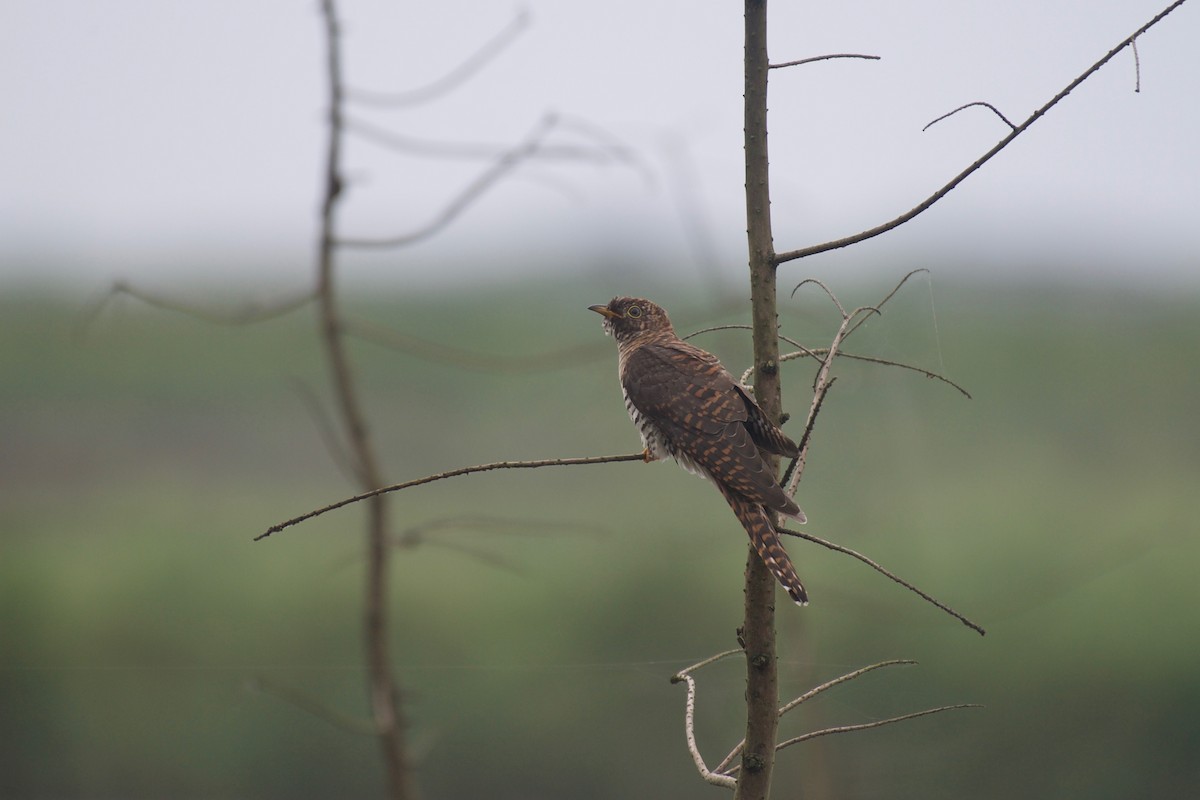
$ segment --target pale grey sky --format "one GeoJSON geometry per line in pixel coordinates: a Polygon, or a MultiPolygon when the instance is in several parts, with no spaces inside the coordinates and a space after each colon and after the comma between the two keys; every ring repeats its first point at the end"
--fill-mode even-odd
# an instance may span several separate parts
{"type": "MultiPolygon", "coordinates": [[[[39,273],[91,290],[118,276],[165,286],[178,279],[223,279],[252,272],[284,285],[309,279],[324,135],[324,52],[316,0],[7,0],[0,11],[0,279],[39,273]]],[[[444,143],[517,143],[547,111],[594,124],[639,153],[645,169],[579,164],[531,163],[489,193],[443,235],[412,249],[348,258],[346,277],[408,279],[433,265],[467,261],[481,275],[500,279],[518,264],[555,265],[559,274],[610,257],[688,263],[691,256],[680,211],[702,220],[717,264],[731,278],[744,268],[741,150],[741,4],[650,0],[408,3],[342,0],[347,83],[364,89],[407,90],[440,76],[527,9],[530,25],[490,66],[455,92],[426,105],[390,110],[351,107],[350,114],[408,136],[444,143]]],[[[882,61],[837,61],[772,72],[770,116],[776,244],[782,251],[857,232],[906,211],[989,148],[1008,128],[986,111],[972,109],[923,132],[926,122],[963,103],[985,99],[1019,122],[1110,48],[1168,4],[1168,0],[776,2],[771,7],[771,58],[777,62],[830,52],[875,53],[882,61]]],[[[935,208],[898,231],[861,246],[788,267],[789,277],[950,258],[969,269],[1056,270],[1065,277],[1096,273],[1200,280],[1200,0],[1193,0],[1140,39],[1141,93],[1135,93],[1133,56],[1127,50],[935,208]]],[[[345,235],[387,236],[420,227],[487,162],[397,155],[354,137],[346,155],[352,190],[341,221],[345,235]]],[[[582,141],[568,125],[551,135],[551,143],[582,141]]]]}

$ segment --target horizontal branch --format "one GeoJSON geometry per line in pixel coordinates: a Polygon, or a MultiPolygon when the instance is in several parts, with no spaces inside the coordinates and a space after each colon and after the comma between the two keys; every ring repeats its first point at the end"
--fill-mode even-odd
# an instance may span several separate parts
{"type": "Polygon", "coordinates": [[[272,526],[263,533],[253,538],[258,541],[292,526],[340,508],[380,495],[459,476],[496,470],[513,469],[528,469],[552,466],[571,466],[644,460],[644,454],[640,452],[635,454],[571,458],[548,459],[531,461],[505,461],[469,466],[427,476],[402,483],[383,487],[369,491],[341,500],[272,526]]]}
{"type": "Polygon", "coordinates": [[[787,62],[769,65],[767,69],[778,69],[821,61],[836,59],[855,59],[880,60],[880,56],[874,55],[839,53],[811,57],[787,62]]]}
{"type": "Polygon", "coordinates": [[[1184,3],[1187,0],[1177,0],[1120,43],[1071,82],[1062,90],[994,146],[940,189],[909,211],[886,223],[847,237],[795,250],[778,253],[775,258],[776,265],[790,261],[846,247],[880,235],[900,226],[927,210],[980,168],[1093,74],[1107,63],[1126,47],[1130,46],[1138,37],[1184,3]]]}

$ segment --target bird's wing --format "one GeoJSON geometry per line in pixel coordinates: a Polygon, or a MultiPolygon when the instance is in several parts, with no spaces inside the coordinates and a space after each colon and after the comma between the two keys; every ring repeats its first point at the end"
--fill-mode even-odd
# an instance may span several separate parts
{"type": "Polygon", "coordinates": [[[735,388],[741,396],[746,406],[748,416],[746,424],[755,442],[761,449],[781,456],[794,457],[799,456],[799,447],[795,442],[783,433],[781,429],[769,419],[757,404],[754,398],[739,384],[735,384],[735,388]]]}
{"type": "Polygon", "coordinates": [[[742,392],[715,356],[681,342],[668,344],[646,344],[627,355],[625,369],[638,378],[624,382],[628,398],[641,413],[648,416],[685,456],[721,486],[727,487],[751,502],[794,516],[802,515],[797,505],[782,489],[758,449],[747,423],[750,415],[742,392]]]}

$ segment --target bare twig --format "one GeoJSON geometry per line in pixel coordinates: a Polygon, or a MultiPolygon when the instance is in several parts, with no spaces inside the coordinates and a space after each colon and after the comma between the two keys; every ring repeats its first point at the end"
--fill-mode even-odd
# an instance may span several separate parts
{"type": "Polygon", "coordinates": [[[515,519],[485,515],[458,515],[434,519],[407,527],[392,539],[393,546],[400,548],[414,548],[418,546],[433,546],[454,551],[474,559],[486,565],[521,574],[521,568],[502,556],[471,545],[449,541],[445,538],[431,535],[436,533],[460,530],[488,531],[513,536],[546,536],[553,532],[577,530],[594,534],[606,533],[608,529],[594,525],[529,519],[515,519]]]}
{"type": "Polygon", "coordinates": [[[768,69],[778,69],[821,61],[836,59],[855,59],[880,60],[881,56],[873,55],[842,53],[810,57],[782,63],[770,64],[768,69]]]}
{"type": "Polygon", "coordinates": [[[979,106],[988,108],[1014,131],[1018,127],[1013,123],[1001,112],[993,105],[989,103],[981,101],[975,101],[961,106],[936,118],[923,127],[922,132],[926,131],[935,124],[959,112],[971,107],[979,106]]]}
{"type": "Polygon", "coordinates": [[[551,466],[571,466],[644,460],[644,454],[640,452],[635,454],[572,458],[564,458],[529,461],[505,461],[469,466],[427,476],[402,483],[378,488],[341,500],[272,526],[263,533],[255,537],[253,541],[264,539],[275,533],[300,523],[348,505],[388,493],[459,476],[495,470],[510,469],[527,469],[551,466]]]}
{"type": "Polygon", "coordinates": [[[827,728],[797,736],[780,743],[776,749],[782,749],[801,742],[827,735],[858,731],[876,728],[895,723],[951,710],[974,708],[981,708],[981,704],[954,704],[910,713],[886,719],[864,723],[827,728]]]}
{"type": "Polygon", "coordinates": [[[1137,45],[1137,35],[1131,38],[1130,45],[1133,53],[1135,68],[1135,93],[1140,93],[1140,58],[1137,45]]]}
{"type": "Polygon", "coordinates": [[[394,248],[414,244],[437,234],[449,225],[491,188],[523,162],[536,153],[555,124],[555,117],[547,114],[534,128],[523,142],[497,158],[493,164],[462,189],[441,211],[433,220],[411,232],[388,238],[337,238],[336,244],[343,247],[365,249],[394,248]]]}
{"type": "Polygon", "coordinates": [[[486,42],[471,56],[461,61],[446,74],[423,87],[403,92],[381,92],[349,88],[346,92],[347,99],[360,104],[387,107],[408,106],[427,102],[450,92],[476,74],[510,44],[530,25],[530,15],[527,9],[521,9],[510,23],[490,40],[486,42]]]}
{"type": "Polygon", "coordinates": [[[983,628],[966,617],[905,580],[896,575],[866,556],[849,548],[828,541],[810,533],[778,527],[779,533],[797,537],[820,545],[828,549],[848,555],[866,564],[894,582],[910,590],[931,604],[957,619],[965,625],[982,635],[987,632],[983,628]]]}
{"type": "Polygon", "coordinates": [[[361,469],[354,463],[353,458],[346,450],[329,415],[314,392],[301,379],[293,378],[291,382],[309,414],[330,457],[343,472],[357,481],[361,481],[362,477],[361,469]]]}
{"type": "MultiPolygon", "coordinates": [[[[790,701],[779,709],[778,713],[780,718],[803,703],[836,686],[854,679],[877,669],[901,665],[915,665],[917,661],[902,659],[895,659],[870,665],[840,676],[817,686],[790,701]]],[[[714,768],[714,772],[723,773],[729,769],[734,760],[741,752],[744,745],[744,741],[736,745],[730,753],[714,768]]]]}
{"type": "MultiPolygon", "coordinates": [[[[968,399],[972,399],[971,394],[960,385],[940,374],[917,366],[881,358],[856,354],[840,351],[838,357],[900,368],[917,372],[928,378],[940,381],[950,386],[958,391],[968,399]]],[[[813,357],[820,361],[820,355],[828,352],[826,348],[799,351],[780,355],[780,363],[806,357],[813,357]]]]}
{"type": "Polygon", "coordinates": [[[1051,99],[973,163],[918,205],[893,220],[853,235],[795,250],[779,253],[775,257],[775,263],[778,264],[845,247],[883,234],[907,222],[927,210],[995,156],[1082,83],[1140,36],[1185,2],[1187,0],[1176,0],[1093,64],[1051,99]]]}
{"type": "Polygon", "coordinates": [[[728,775],[720,774],[725,767],[712,772],[708,769],[696,743],[694,718],[695,712],[696,681],[690,673],[719,660],[745,652],[740,648],[720,653],[678,672],[670,678],[672,683],[687,682],[687,695],[685,707],[685,733],[688,750],[701,777],[708,783],[728,788],[736,788],[738,782],[728,775]]]}
{"type": "MultiPolygon", "coordinates": [[[[890,301],[913,276],[919,273],[924,273],[929,274],[931,271],[926,268],[917,268],[907,273],[896,285],[875,307],[878,310],[882,309],[885,304],[890,301]]],[[[863,317],[847,331],[847,337],[853,333],[870,318],[868,317],[863,317]]]]}
{"type": "MultiPolygon", "coordinates": [[[[347,131],[388,150],[424,157],[476,160],[494,160],[504,157],[512,148],[508,145],[473,142],[451,142],[423,139],[402,134],[359,118],[347,118],[344,123],[347,131]]],[[[600,164],[635,161],[628,148],[614,146],[607,142],[602,147],[577,144],[545,144],[529,156],[542,160],[586,162],[600,164]]]]}
{"type": "Polygon", "coordinates": [[[116,298],[123,295],[131,297],[149,306],[182,314],[210,323],[229,325],[248,325],[283,316],[312,302],[316,296],[314,290],[307,289],[270,303],[248,301],[231,308],[208,307],[141,289],[126,281],[117,281],[85,310],[75,331],[76,338],[83,338],[99,316],[116,298]]]}

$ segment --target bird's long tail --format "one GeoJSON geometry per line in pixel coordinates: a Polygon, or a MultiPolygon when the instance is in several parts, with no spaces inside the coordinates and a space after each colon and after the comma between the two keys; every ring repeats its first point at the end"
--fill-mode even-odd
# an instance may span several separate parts
{"type": "Polygon", "coordinates": [[[797,604],[806,605],[808,601],[807,593],[788,554],[783,548],[779,535],[763,507],[719,486],[727,501],[746,531],[759,556],[779,582],[797,604]]]}

